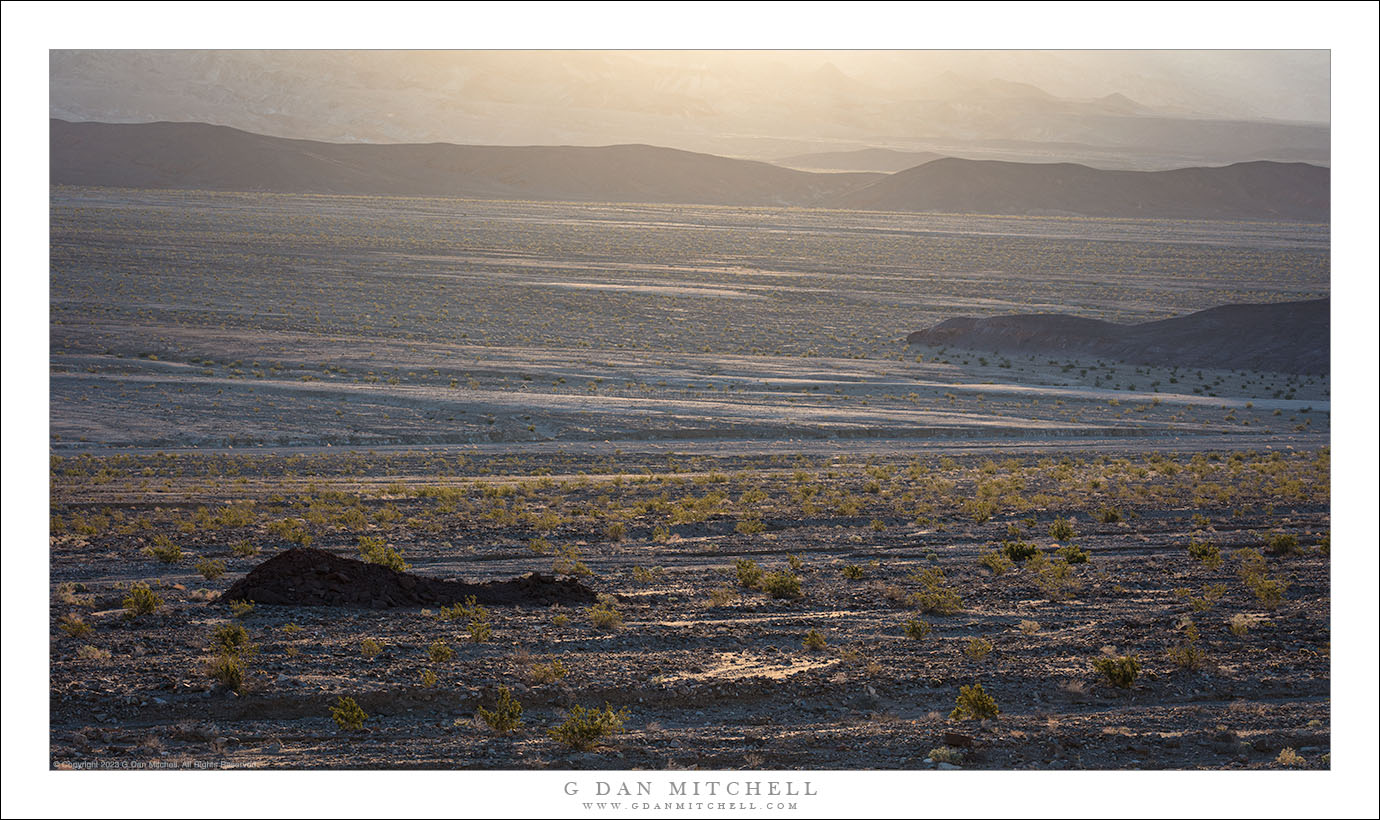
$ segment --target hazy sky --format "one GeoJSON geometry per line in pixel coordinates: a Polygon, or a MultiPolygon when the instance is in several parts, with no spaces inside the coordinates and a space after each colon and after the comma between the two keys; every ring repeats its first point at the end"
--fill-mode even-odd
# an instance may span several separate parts
{"type": "MultiPolygon", "coordinates": [[[[1329,54],[1325,51],[127,51],[52,51],[50,59],[50,115],[72,120],[212,122],[280,136],[347,141],[568,144],[650,143],[752,156],[837,147],[933,148],[965,143],[1117,146],[1127,142],[1127,117],[1327,123],[1329,111],[1329,54]]],[[[1293,135],[1281,142],[1270,136],[1285,152],[1298,149],[1293,135]]]]}

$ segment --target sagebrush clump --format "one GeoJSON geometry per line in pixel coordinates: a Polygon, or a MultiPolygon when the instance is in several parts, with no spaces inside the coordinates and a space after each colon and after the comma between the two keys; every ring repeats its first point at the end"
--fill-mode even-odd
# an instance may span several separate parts
{"type": "Polygon", "coordinates": [[[1110,684],[1119,688],[1130,689],[1142,669],[1136,656],[1127,655],[1118,657],[1101,657],[1094,659],[1092,663],[1094,670],[1101,674],[1110,684]]]}
{"type": "Polygon", "coordinates": [[[493,731],[500,734],[505,734],[518,728],[522,722],[521,718],[523,711],[522,705],[513,695],[510,689],[506,686],[500,686],[495,707],[492,711],[481,706],[477,708],[477,716],[493,731]]]}
{"type": "Polygon", "coordinates": [[[975,719],[991,719],[997,717],[999,713],[999,709],[995,700],[985,692],[981,684],[977,683],[969,686],[961,686],[956,701],[956,706],[950,715],[950,719],[962,720],[975,719]]]}
{"type": "Polygon", "coordinates": [[[569,747],[580,750],[588,750],[598,746],[601,742],[622,732],[629,713],[627,708],[615,712],[607,703],[603,709],[587,709],[578,705],[572,706],[566,720],[558,726],[549,730],[548,734],[555,740],[569,747]]]}

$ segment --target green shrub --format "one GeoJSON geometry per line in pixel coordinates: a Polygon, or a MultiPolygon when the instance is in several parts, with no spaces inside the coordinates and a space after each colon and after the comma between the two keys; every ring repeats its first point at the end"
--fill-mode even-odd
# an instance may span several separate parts
{"type": "Polygon", "coordinates": [[[154,536],[151,547],[145,548],[144,552],[149,555],[164,563],[177,563],[183,561],[184,553],[181,546],[173,542],[168,536],[161,534],[154,536]]]}
{"type": "Polygon", "coordinates": [[[1002,554],[1012,561],[1017,563],[1025,561],[1039,553],[1039,548],[1035,544],[1021,541],[1004,541],[1002,547],[1002,554]]]}
{"type": "Polygon", "coordinates": [[[1090,562],[1090,553],[1073,545],[1066,545],[1056,551],[1056,554],[1064,559],[1069,565],[1084,564],[1090,562]]]}
{"type": "Polygon", "coordinates": [[[1129,689],[1138,675],[1141,669],[1138,659],[1133,656],[1128,655],[1119,657],[1101,657],[1094,659],[1092,663],[1094,670],[1101,674],[1110,683],[1118,688],[1129,689]]]}
{"type": "Polygon", "coordinates": [[[1297,537],[1291,534],[1278,532],[1268,536],[1266,540],[1267,548],[1271,555],[1281,556],[1298,554],[1301,550],[1297,537]]]}
{"type": "Polygon", "coordinates": [[[932,628],[929,623],[919,619],[910,619],[903,625],[904,633],[909,639],[920,640],[931,634],[932,628]]]}
{"type": "Polygon", "coordinates": [[[578,705],[572,707],[566,720],[560,725],[547,732],[554,740],[574,749],[587,750],[596,747],[599,743],[620,733],[629,714],[626,708],[615,712],[607,703],[603,709],[586,709],[578,705]]]}
{"type": "Polygon", "coordinates": [[[800,577],[788,571],[778,571],[766,574],[762,580],[762,588],[774,598],[781,599],[797,599],[803,596],[800,577]]]}
{"type": "Polygon", "coordinates": [[[506,686],[500,686],[495,708],[491,711],[481,706],[477,709],[478,716],[492,731],[502,734],[515,730],[521,725],[523,709],[521,704],[513,695],[510,689],[506,686]]]}
{"type": "Polygon", "coordinates": [[[212,658],[207,665],[208,675],[229,689],[239,694],[243,694],[246,671],[244,661],[240,654],[222,653],[212,658]]]}
{"type": "Polygon", "coordinates": [[[1049,535],[1057,541],[1066,541],[1075,538],[1075,532],[1071,520],[1061,518],[1057,518],[1049,525],[1049,535]]]}
{"type": "Polygon", "coordinates": [[[564,678],[568,673],[566,666],[559,660],[554,660],[546,664],[539,663],[531,665],[530,676],[534,683],[551,683],[564,678]]]}
{"type": "Polygon", "coordinates": [[[1206,654],[1198,645],[1200,634],[1198,629],[1192,621],[1187,619],[1180,625],[1183,633],[1183,639],[1179,644],[1170,647],[1166,654],[1170,661],[1181,668],[1191,670],[1200,668],[1206,661],[1206,654]]]}
{"type": "Polygon", "coordinates": [[[218,559],[202,558],[195,566],[196,570],[202,574],[205,579],[209,581],[217,579],[224,574],[226,567],[224,561],[218,559]]]}
{"type": "Polygon", "coordinates": [[[970,686],[962,686],[956,700],[956,706],[950,715],[950,719],[964,720],[971,719],[991,719],[997,717],[999,713],[999,709],[994,699],[985,692],[981,684],[977,683],[970,686]]]}
{"type": "Polygon", "coordinates": [[[359,536],[358,541],[358,550],[362,560],[367,563],[379,565],[398,572],[406,572],[411,566],[404,561],[400,551],[386,545],[386,541],[382,537],[359,536]]]}
{"type": "Polygon", "coordinates": [[[131,586],[127,595],[123,598],[122,603],[127,618],[134,618],[155,613],[163,603],[163,599],[157,593],[153,592],[147,583],[141,582],[135,582],[131,586]]]}
{"type": "Polygon", "coordinates": [[[248,654],[252,649],[248,631],[243,625],[235,623],[220,624],[213,630],[210,642],[210,647],[213,652],[225,654],[248,654]]]}
{"type": "Polygon", "coordinates": [[[254,611],[255,605],[253,601],[233,600],[228,602],[233,617],[240,618],[246,617],[254,611]]]}
{"type": "Polygon", "coordinates": [[[1103,523],[1116,523],[1122,521],[1122,514],[1118,509],[1109,507],[1103,507],[1099,512],[1097,516],[1099,521],[1103,523]]]}
{"type": "Polygon", "coordinates": [[[454,649],[442,639],[436,639],[428,648],[428,656],[433,663],[441,663],[448,662],[454,659],[456,653],[454,649]]]}
{"type": "Polygon", "coordinates": [[[862,580],[865,576],[865,571],[863,567],[858,565],[846,565],[842,570],[843,577],[849,580],[862,580]]]}
{"type": "Polygon", "coordinates": [[[1216,545],[1208,542],[1191,541],[1188,546],[1188,552],[1190,556],[1209,569],[1219,569],[1223,562],[1220,550],[1216,545]]]}
{"type": "Polygon", "coordinates": [[[230,547],[232,554],[237,557],[251,557],[257,554],[259,551],[258,547],[254,546],[247,540],[240,540],[230,547]]]}
{"type": "Polygon", "coordinates": [[[615,605],[616,601],[609,596],[601,596],[600,601],[587,609],[587,613],[593,626],[597,628],[610,631],[619,629],[623,624],[622,614],[617,610],[615,605]]]}
{"type": "Polygon", "coordinates": [[[993,651],[994,647],[992,643],[984,638],[978,637],[974,637],[969,639],[964,648],[964,654],[969,658],[976,661],[980,661],[993,651]]]}
{"type": "Polygon", "coordinates": [[[739,558],[734,561],[736,579],[740,586],[752,589],[758,588],[762,581],[764,572],[754,560],[743,558],[739,558]]]}
{"type": "Polygon", "coordinates": [[[914,603],[922,612],[939,615],[950,615],[962,611],[963,604],[960,596],[946,586],[946,577],[941,569],[935,567],[922,570],[911,576],[921,584],[921,590],[914,595],[914,603]]]}
{"type": "Polygon", "coordinates": [[[582,560],[579,550],[573,545],[564,545],[558,548],[558,555],[553,561],[553,573],[560,575],[569,575],[583,577],[594,574],[582,560]]]}
{"type": "Polygon", "coordinates": [[[357,731],[362,729],[364,723],[369,717],[356,702],[352,697],[340,696],[336,704],[330,708],[331,716],[340,729],[345,730],[357,731]]]}
{"type": "Polygon", "coordinates": [[[61,631],[70,636],[79,638],[88,635],[92,630],[91,626],[87,623],[78,615],[74,613],[70,613],[59,617],[58,622],[58,626],[61,631]]]}
{"type": "Polygon", "coordinates": [[[765,531],[765,525],[761,519],[756,517],[751,517],[739,521],[735,527],[735,531],[744,535],[753,535],[765,531]]]}
{"type": "Polygon", "coordinates": [[[1001,575],[1007,572],[1013,567],[1013,563],[1004,552],[995,550],[982,555],[979,559],[979,564],[989,569],[995,575],[1001,575]]]}
{"type": "Polygon", "coordinates": [[[811,651],[820,651],[827,647],[827,642],[823,635],[815,629],[811,628],[807,632],[803,640],[803,644],[805,648],[811,651]]]}
{"type": "Polygon", "coordinates": [[[361,643],[361,653],[365,659],[372,659],[382,654],[383,650],[382,644],[376,640],[371,638],[366,638],[361,643]]]}

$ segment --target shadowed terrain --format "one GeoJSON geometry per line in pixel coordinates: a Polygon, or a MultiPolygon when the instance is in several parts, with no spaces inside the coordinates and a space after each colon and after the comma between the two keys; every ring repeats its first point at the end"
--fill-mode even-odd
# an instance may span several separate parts
{"type": "Polygon", "coordinates": [[[1029,314],[980,318],[958,317],[906,337],[909,344],[948,345],[972,349],[1088,355],[1144,364],[1260,370],[1282,373],[1327,374],[1330,368],[1330,299],[1249,305],[1225,305],[1170,319],[1130,325],[1059,314],[1029,314]]]}

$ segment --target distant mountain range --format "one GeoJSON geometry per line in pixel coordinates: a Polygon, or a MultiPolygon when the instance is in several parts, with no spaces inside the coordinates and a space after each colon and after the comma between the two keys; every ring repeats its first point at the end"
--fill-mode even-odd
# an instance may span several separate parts
{"type": "Polygon", "coordinates": [[[873,172],[892,173],[912,168],[944,156],[938,153],[875,148],[798,154],[773,160],[774,164],[804,170],[873,172]]]}
{"type": "Polygon", "coordinates": [[[1258,370],[1297,374],[1327,374],[1330,369],[1330,299],[1293,302],[1225,305],[1169,319],[1133,325],[1124,325],[1061,314],[1022,314],[979,318],[957,317],[908,336],[907,343],[1009,353],[1035,353],[1074,357],[1092,357],[1160,366],[1258,370]]]}
{"type": "Polygon", "coordinates": [[[50,120],[50,182],[57,185],[346,194],[760,206],[797,206],[894,211],[1322,221],[1329,219],[1329,169],[1298,163],[1252,162],[1222,167],[1150,172],[1100,170],[1072,164],[1030,164],[942,158],[896,173],[812,173],[765,163],[644,145],[592,147],[329,143],[264,136],[226,127],[194,123],[74,123],[50,120]]]}

